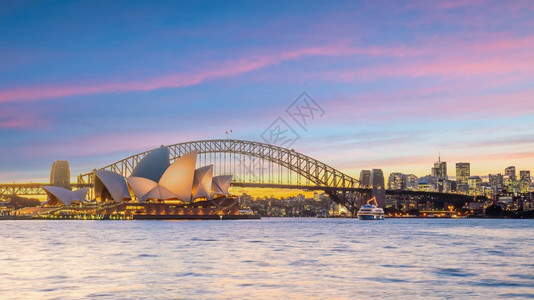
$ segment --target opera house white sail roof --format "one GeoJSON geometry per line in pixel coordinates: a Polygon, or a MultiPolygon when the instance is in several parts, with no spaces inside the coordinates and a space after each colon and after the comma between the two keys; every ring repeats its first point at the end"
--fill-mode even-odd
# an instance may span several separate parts
{"type": "Polygon", "coordinates": [[[129,177],[125,179],[122,175],[108,170],[101,170],[95,171],[95,195],[98,201],[113,199],[116,203],[133,199],[132,194],[139,202],[152,201],[178,200],[185,203],[193,202],[197,199],[212,200],[214,195],[226,195],[232,179],[232,175],[213,176],[213,165],[204,166],[195,170],[197,159],[198,151],[194,150],[183,155],[170,164],[168,147],[161,147],[151,151],[136,166],[129,177]]]}
{"type": "Polygon", "coordinates": [[[210,201],[212,197],[212,185],[213,169],[213,165],[209,165],[196,169],[194,173],[193,186],[192,191],[193,199],[198,198],[205,198],[210,201]]]}
{"type": "Polygon", "coordinates": [[[101,201],[105,199],[107,195],[105,194],[106,190],[109,192],[109,196],[116,202],[120,202],[122,201],[131,199],[131,196],[124,178],[123,176],[117,173],[111,171],[105,170],[99,170],[95,171],[94,188],[96,198],[101,201]]]}
{"type": "Polygon", "coordinates": [[[88,192],[88,188],[84,188],[73,191],[64,188],[52,186],[43,186],[42,188],[45,190],[49,198],[47,201],[42,204],[43,205],[59,206],[64,205],[70,205],[74,201],[84,201],[86,196],[88,192]]]}
{"type": "Polygon", "coordinates": [[[152,180],[152,181],[157,182],[161,179],[161,177],[168,168],[170,164],[168,148],[163,146],[153,150],[149,153],[140,161],[132,172],[130,176],[133,177],[140,177],[152,180]]]}
{"type": "Polygon", "coordinates": [[[217,176],[213,177],[212,184],[212,190],[214,195],[225,195],[229,193],[228,191],[233,177],[233,175],[219,175],[221,176],[217,176]]]}
{"type": "Polygon", "coordinates": [[[169,167],[161,177],[160,181],[160,185],[162,185],[177,196],[181,200],[184,202],[188,202],[192,201],[192,192],[194,175],[198,150],[194,150],[183,155],[175,160],[169,167]]]}

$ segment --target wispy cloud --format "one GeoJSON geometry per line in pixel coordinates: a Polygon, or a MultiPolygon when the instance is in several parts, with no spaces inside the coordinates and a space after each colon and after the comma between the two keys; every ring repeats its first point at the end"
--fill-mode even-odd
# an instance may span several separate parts
{"type": "Polygon", "coordinates": [[[47,85],[8,89],[0,91],[0,103],[19,101],[32,101],[63,97],[95,94],[149,91],[165,88],[177,88],[195,85],[214,79],[232,77],[286,61],[299,59],[308,56],[344,56],[355,55],[378,56],[392,56],[403,57],[409,55],[415,55],[418,51],[403,47],[394,48],[364,47],[355,47],[342,43],[340,44],[316,47],[309,47],[257,56],[252,56],[231,60],[227,60],[217,63],[212,63],[213,67],[190,72],[132,81],[121,81],[90,85],[77,84],[69,85],[47,85]]]}
{"type": "Polygon", "coordinates": [[[50,118],[46,118],[40,115],[36,111],[32,111],[27,109],[2,108],[0,111],[0,130],[5,129],[32,129],[39,128],[48,127],[52,121],[50,118]]]}

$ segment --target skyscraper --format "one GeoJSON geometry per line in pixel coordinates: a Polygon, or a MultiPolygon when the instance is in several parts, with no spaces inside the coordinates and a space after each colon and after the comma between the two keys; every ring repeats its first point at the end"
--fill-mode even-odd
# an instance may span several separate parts
{"type": "Polygon", "coordinates": [[[480,195],[482,194],[481,187],[482,179],[478,176],[473,176],[468,179],[469,189],[469,194],[472,195],[480,195]]]}
{"type": "Polygon", "coordinates": [[[523,170],[521,171],[520,172],[520,177],[519,184],[520,192],[523,193],[527,193],[529,190],[531,182],[530,171],[528,170],[523,170]]]}
{"type": "Polygon", "coordinates": [[[69,189],[70,189],[70,169],[68,161],[67,161],[57,160],[59,161],[55,161],[52,165],[50,176],[50,184],[53,186],[63,187],[69,189]]]}
{"type": "Polygon", "coordinates": [[[508,193],[516,193],[518,188],[518,184],[516,174],[516,170],[515,166],[510,166],[506,168],[505,167],[504,182],[504,186],[505,186],[508,193]]]}
{"type": "Polygon", "coordinates": [[[447,179],[447,169],[446,162],[442,162],[440,158],[441,157],[439,157],[437,162],[434,163],[434,167],[432,168],[431,169],[431,175],[438,178],[443,179],[447,179]]]}
{"type": "Polygon", "coordinates": [[[496,174],[489,174],[488,179],[489,177],[489,183],[490,187],[493,191],[494,195],[498,195],[502,193],[503,183],[503,175],[500,173],[496,174]]]}
{"type": "Polygon", "coordinates": [[[468,184],[468,180],[470,176],[470,163],[464,162],[458,162],[460,163],[456,163],[456,180],[457,184],[461,185],[468,184]]]}
{"type": "Polygon", "coordinates": [[[388,189],[393,190],[399,190],[403,189],[404,183],[404,177],[402,173],[398,173],[396,172],[390,174],[388,180],[388,189]]]}
{"type": "Polygon", "coordinates": [[[403,189],[408,190],[417,190],[418,188],[418,184],[419,182],[418,177],[413,174],[407,174],[403,176],[403,189]]]}
{"type": "Polygon", "coordinates": [[[517,179],[516,174],[516,170],[515,166],[510,166],[506,168],[505,169],[505,174],[504,174],[506,177],[507,175],[510,180],[515,180],[517,179]]]}

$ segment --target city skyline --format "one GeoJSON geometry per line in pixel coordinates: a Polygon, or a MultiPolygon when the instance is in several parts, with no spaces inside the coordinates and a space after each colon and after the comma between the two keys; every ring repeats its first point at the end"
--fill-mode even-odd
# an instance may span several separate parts
{"type": "Polygon", "coordinates": [[[162,2],[159,7],[140,2],[118,3],[94,2],[90,4],[59,2],[11,2],[1,7],[0,88],[0,182],[47,181],[51,164],[57,160],[69,160],[72,178],[134,154],[165,145],[202,139],[229,138],[261,141],[261,134],[304,91],[324,109],[324,116],[312,121],[305,130],[290,122],[301,137],[291,147],[300,152],[320,160],[356,178],[362,169],[382,169],[386,178],[392,171],[425,176],[440,153],[452,172],[455,162],[471,162],[471,174],[483,176],[502,172],[510,165],[518,170],[534,170],[533,96],[534,64],[534,23],[531,18],[534,6],[531,2],[453,1],[434,3],[419,1],[401,3],[353,2],[299,2],[279,4],[232,2],[225,5],[162,2]],[[113,14],[120,7],[121,15],[113,14]]]}

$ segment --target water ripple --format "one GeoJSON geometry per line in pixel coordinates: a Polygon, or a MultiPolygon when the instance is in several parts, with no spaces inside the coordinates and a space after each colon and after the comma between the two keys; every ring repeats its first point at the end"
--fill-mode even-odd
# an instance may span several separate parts
{"type": "Polygon", "coordinates": [[[207,221],[142,221],[122,222],[4,221],[0,239],[0,265],[1,275],[0,299],[73,299],[84,298],[111,299],[174,298],[191,299],[321,299],[325,298],[350,299],[384,298],[399,299],[534,298],[534,264],[530,260],[534,255],[534,220],[499,220],[469,219],[455,220],[393,219],[372,223],[349,219],[283,219],[272,218],[256,221],[217,222],[207,221]]]}

